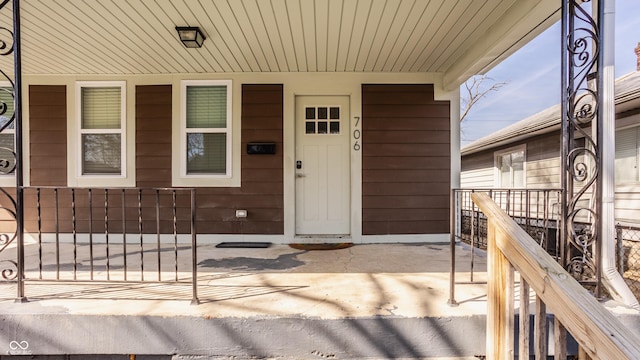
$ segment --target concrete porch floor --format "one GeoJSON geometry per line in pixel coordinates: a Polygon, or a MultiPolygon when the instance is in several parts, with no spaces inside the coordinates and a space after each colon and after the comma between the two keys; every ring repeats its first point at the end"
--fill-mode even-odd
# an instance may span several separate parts
{"type": "MultiPolygon", "coordinates": [[[[346,249],[321,251],[302,251],[283,245],[273,245],[268,248],[217,248],[213,245],[199,245],[198,285],[199,305],[191,305],[192,287],[189,272],[179,273],[179,282],[131,282],[27,281],[25,291],[28,303],[15,303],[16,288],[14,283],[0,282],[0,359],[23,359],[23,355],[49,360],[90,359],[95,360],[130,359],[129,354],[135,354],[137,360],[248,359],[476,359],[485,353],[486,286],[481,284],[461,284],[456,286],[457,307],[449,307],[449,244],[379,244],[357,245],[346,249]]],[[[467,245],[459,243],[456,247],[457,281],[468,281],[471,252],[467,245]]],[[[631,329],[640,333],[640,317],[637,313],[610,301],[607,306],[631,329]]],[[[32,243],[26,248],[27,278],[37,278],[38,249],[32,243]]],[[[486,257],[482,251],[475,251],[475,281],[486,280],[486,257]]],[[[179,268],[188,269],[191,263],[190,250],[180,251],[179,268]]],[[[62,258],[61,278],[72,278],[67,259],[62,258]]],[[[51,278],[55,273],[52,265],[44,265],[43,278],[51,278]]],[[[50,247],[43,250],[43,263],[48,263],[54,255],[50,247]]],[[[81,262],[78,277],[86,276],[87,265],[81,262]]],[[[144,278],[154,280],[154,270],[148,270],[144,278]]],[[[97,259],[103,258],[97,246],[94,254],[97,259]]],[[[174,274],[163,273],[162,278],[169,280],[174,274]]],[[[118,280],[118,273],[113,271],[110,278],[118,280]]],[[[113,261],[117,263],[118,254],[111,253],[113,261]]],[[[94,277],[101,278],[104,274],[97,270],[94,277]]],[[[163,270],[174,266],[163,262],[163,270]]],[[[77,254],[81,255],[87,248],[80,247],[77,254]]],[[[6,259],[9,252],[4,252],[0,260],[6,259]]]]}
{"type": "MultiPolygon", "coordinates": [[[[213,245],[198,245],[198,294],[200,305],[187,307],[189,314],[205,314],[212,317],[297,314],[312,317],[333,318],[387,315],[410,316],[454,315],[484,313],[486,287],[481,284],[456,286],[456,298],[461,306],[453,307],[447,305],[449,294],[450,244],[365,244],[337,250],[298,250],[285,245],[272,245],[268,248],[217,248],[213,245]]],[[[95,281],[49,281],[55,277],[53,267],[46,259],[53,257],[53,252],[44,250],[44,281],[38,280],[36,246],[28,246],[26,252],[26,293],[29,303],[33,303],[69,306],[69,313],[138,315],[142,314],[173,315],[177,305],[189,305],[192,287],[190,277],[190,252],[180,252],[179,283],[173,282],[173,264],[163,261],[163,282],[158,282],[155,268],[145,264],[145,279],[149,282],[141,282],[134,265],[129,264],[131,282],[123,282],[118,271],[111,270],[111,282],[101,281],[105,274],[97,260],[95,266],[95,281]],[[109,307],[81,306],[83,300],[101,301],[124,300],[139,302],[154,301],[154,308],[137,306],[113,309],[109,307]]],[[[456,247],[457,281],[469,280],[470,247],[459,243],[456,247]]],[[[5,306],[15,300],[15,284],[0,282],[0,304],[5,306]]],[[[486,258],[483,252],[476,250],[475,281],[486,281],[486,258]]],[[[78,264],[78,279],[88,279],[86,260],[78,264]]],[[[72,280],[70,264],[62,264],[60,278],[72,280]]],[[[99,258],[98,250],[94,250],[94,257],[99,258]]]]}
{"type": "MultiPolygon", "coordinates": [[[[485,285],[457,285],[456,296],[459,306],[449,307],[449,244],[370,244],[338,250],[304,251],[277,244],[265,249],[245,248],[217,248],[213,245],[199,245],[198,290],[200,305],[191,305],[191,285],[188,272],[182,276],[184,283],[62,282],[27,281],[25,291],[29,303],[15,303],[15,284],[0,283],[0,348],[0,353],[17,355],[58,354],[138,354],[160,359],[207,358],[343,359],[356,358],[471,358],[484,352],[485,285]]],[[[457,245],[458,280],[468,279],[470,251],[466,245],[457,245]]],[[[476,281],[484,278],[485,257],[476,255],[476,281]]],[[[27,263],[33,263],[33,251],[27,251],[27,263]]]]}
{"type": "MultiPolygon", "coordinates": [[[[68,282],[26,281],[27,303],[15,303],[15,284],[0,283],[0,347],[0,353],[17,355],[58,354],[138,354],[160,359],[204,358],[284,358],[288,359],[355,358],[472,358],[483,353],[486,304],[486,287],[482,285],[457,285],[456,290],[457,307],[449,307],[449,244],[367,244],[339,250],[304,251],[277,244],[265,249],[247,248],[217,248],[213,245],[199,245],[198,288],[199,305],[191,305],[191,285],[188,273],[180,274],[183,283],[68,282]]],[[[471,253],[468,246],[460,244],[456,246],[457,278],[460,282],[467,280],[471,253]]],[[[32,247],[27,249],[27,277],[35,278],[36,251],[32,247]]],[[[485,258],[481,252],[476,254],[475,280],[485,280],[485,258]]],[[[53,254],[45,251],[45,260],[53,254]]],[[[190,258],[180,259],[188,264],[190,258]]]]}

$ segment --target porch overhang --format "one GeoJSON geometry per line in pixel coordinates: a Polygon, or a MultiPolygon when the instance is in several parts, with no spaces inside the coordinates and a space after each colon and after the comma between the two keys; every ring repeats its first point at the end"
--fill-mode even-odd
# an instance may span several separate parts
{"type": "MultiPolygon", "coordinates": [[[[25,1],[21,2],[22,44],[22,73],[29,75],[79,75],[222,73],[257,72],[365,72],[439,73],[443,76],[445,89],[455,89],[471,75],[487,71],[545,29],[559,18],[560,2],[553,0],[494,0],[455,2],[445,0],[419,1],[366,0],[362,1],[332,0],[304,1],[291,0],[258,1],[254,0],[198,2],[183,0],[162,0],[151,2],[57,0],[44,2],[25,1]],[[175,26],[200,26],[207,38],[201,49],[185,49],[175,33],[175,26]]],[[[11,12],[0,13],[0,21],[11,23],[11,12]]],[[[0,68],[10,68],[9,59],[0,59],[0,68]]]]}

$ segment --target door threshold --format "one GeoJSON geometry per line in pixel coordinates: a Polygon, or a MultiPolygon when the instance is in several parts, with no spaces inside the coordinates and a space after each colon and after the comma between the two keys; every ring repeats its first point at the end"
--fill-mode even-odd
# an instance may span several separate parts
{"type": "Polygon", "coordinates": [[[341,235],[330,235],[324,234],[312,235],[308,235],[296,235],[294,238],[294,242],[299,243],[332,243],[350,242],[352,236],[347,234],[341,235]]]}

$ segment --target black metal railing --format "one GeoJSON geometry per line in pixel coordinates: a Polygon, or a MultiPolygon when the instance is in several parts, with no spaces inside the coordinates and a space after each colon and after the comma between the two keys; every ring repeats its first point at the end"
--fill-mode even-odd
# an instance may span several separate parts
{"type": "Polygon", "coordinates": [[[480,284],[486,281],[477,281],[475,276],[478,251],[485,251],[487,244],[487,218],[475,205],[471,199],[471,194],[478,192],[486,193],[542,247],[552,256],[558,258],[562,250],[559,241],[561,229],[559,225],[560,213],[560,201],[562,194],[562,189],[453,189],[451,195],[451,227],[450,231],[451,253],[450,284],[450,293],[449,304],[456,304],[455,295],[455,284],[480,284]],[[469,264],[464,264],[465,272],[470,273],[467,281],[456,280],[456,273],[462,266],[456,263],[456,243],[467,243],[470,247],[470,253],[469,264]]]}
{"type": "MultiPolygon", "coordinates": [[[[25,243],[23,247],[24,263],[17,259],[15,268],[24,269],[23,273],[6,279],[21,278],[25,281],[142,282],[192,282],[192,302],[198,303],[197,288],[196,200],[195,189],[185,188],[84,188],[24,187],[25,212],[24,219],[25,243]]],[[[13,256],[2,251],[0,258],[10,260],[13,256]]],[[[12,226],[10,221],[0,226],[12,226]]],[[[13,229],[7,228],[2,230],[10,233],[13,229]]],[[[18,251],[19,242],[14,248],[18,251]]]]}

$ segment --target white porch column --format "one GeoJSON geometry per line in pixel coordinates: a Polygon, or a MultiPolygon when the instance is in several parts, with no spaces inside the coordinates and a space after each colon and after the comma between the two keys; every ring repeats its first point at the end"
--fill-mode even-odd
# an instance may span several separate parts
{"type": "Polygon", "coordinates": [[[447,95],[447,97],[450,102],[450,147],[451,160],[450,158],[451,171],[450,176],[451,188],[460,188],[461,184],[460,180],[461,168],[461,155],[460,150],[461,146],[460,109],[460,92],[458,87],[454,90],[451,90],[447,95]]]}

